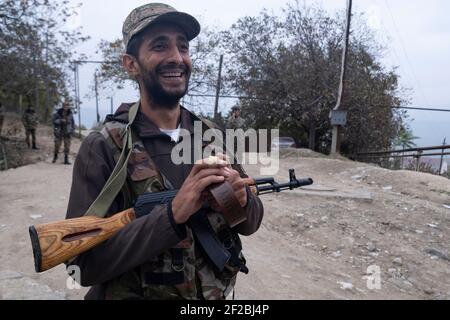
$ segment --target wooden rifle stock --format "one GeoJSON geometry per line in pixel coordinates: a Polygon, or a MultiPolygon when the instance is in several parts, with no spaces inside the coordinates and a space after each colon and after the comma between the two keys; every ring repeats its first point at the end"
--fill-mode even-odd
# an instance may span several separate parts
{"type": "Polygon", "coordinates": [[[134,209],[128,209],[109,218],[101,218],[92,216],[88,216],[43,224],[29,227],[29,230],[33,251],[36,272],[43,272],[69,260],[86,251],[96,246],[109,238],[129,223],[135,219],[134,209]]]}

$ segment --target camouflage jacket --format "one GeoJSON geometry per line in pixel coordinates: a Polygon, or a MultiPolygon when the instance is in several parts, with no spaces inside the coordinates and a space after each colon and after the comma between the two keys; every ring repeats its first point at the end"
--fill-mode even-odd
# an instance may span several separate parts
{"type": "Polygon", "coordinates": [[[67,114],[64,114],[64,109],[60,107],[53,115],[54,134],[56,137],[65,136],[70,136],[74,133],[75,129],[75,124],[73,114],[71,110],[69,110],[67,114]],[[62,121],[64,118],[66,121],[62,121]]]}
{"type": "Polygon", "coordinates": [[[38,119],[36,114],[34,110],[26,110],[23,115],[22,118],[22,122],[26,130],[33,130],[37,128],[38,123],[38,119]]]}
{"type": "Polygon", "coordinates": [[[230,116],[229,120],[228,118],[227,127],[229,129],[244,129],[245,123],[244,119],[241,117],[236,117],[230,116]]]}
{"type": "MultiPolygon", "coordinates": [[[[73,263],[81,268],[81,285],[93,285],[85,299],[224,299],[233,288],[238,270],[230,265],[221,273],[214,269],[197,245],[191,229],[186,225],[176,225],[169,206],[157,206],[150,214],[134,221],[103,244],[77,257],[73,263]]],[[[133,144],[133,151],[128,164],[128,173],[127,184],[111,206],[108,215],[113,214],[129,207],[135,198],[143,192],[156,192],[174,188],[178,190],[193,166],[187,165],[174,165],[170,160],[170,151],[174,146],[173,142],[146,118],[143,114],[139,113],[133,126],[137,139],[133,144]]],[[[109,118],[101,132],[94,133],[85,139],[81,147],[75,163],[73,181],[67,214],[67,218],[81,217],[97,196],[111,173],[117,160],[121,145],[120,133],[126,123],[128,110],[132,106],[124,104],[118,110],[113,118],[109,118]]],[[[247,221],[233,228],[233,234],[251,235],[259,229],[263,215],[263,208],[260,199],[248,191],[248,203],[245,209],[248,217],[247,221]]],[[[208,217],[214,230],[221,232],[226,224],[222,216],[218,213],[210,212],[208,217]]],[[[181,128],[189,128],[195,116],[183,108],[181,123],[181,128]]]]}

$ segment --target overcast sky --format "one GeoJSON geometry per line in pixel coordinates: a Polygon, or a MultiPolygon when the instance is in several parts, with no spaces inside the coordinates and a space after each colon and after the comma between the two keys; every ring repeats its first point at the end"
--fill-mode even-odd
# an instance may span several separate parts
{"type": "MultiPolygon", "coordinates": [[[[430,0],[426,1],[412,0],[354,0],[354,12],[362,12],[367,16],[369,24],[376,32],[381,42],[388,47],[384,60],[385,66],[398,66],[401,86],[410,89],[411,106],[418,107],[450,109],[450,18],[450,0],[430,0]]],[[[82,25],[84,33],[93,37],[90,41],[77,48],[77,52],[83,52],[93,59],[100,59],[95,53],[99,39],[113,40],[121,36],[122,24],[129,12],[136,7],[149,2],[134,0],[123,1],[115,0],[84,0],[79,13],[79,17],[69,22],[69,26],[82,25]]],[[[278,14],[288,1],[272,0],[229,0],[225,1],[203,0],[191,0],[189,1],[165,1],[179,10],[187,12],[198,18],[202,25],[228,27],[239,18],[248,15],[256,15],[264,8],[278,14]]],[[[421,146],[441,144],[445,136],[450,142],[450,113],[421,111],[408,112],[413,120],[411,125],[415,135],[422,138],[415,142],[421,146]]],[[[82,123],[90,127],[95,119],[95,101],[83,97],[82,112],[82,123]]],[[[94,66],[86,66],[81,69],[81,96],[87,94],[93,78],[94,66]]],[[[325,0],[319,1],[305,0],[306,3],[320,3],[326,9],[332,12],[346,7],[346,0],[325,0]]],[[[120,102],[130,102],[137,99],[137,94],[131,87],[114,94],[115,107],[120,102]]],[[[110,111],[110,102],[103,96],[100,100],[100,109],[102,117],[110,111]]],[[[73,0],[73,3],[81,2],[73,0]]]]}

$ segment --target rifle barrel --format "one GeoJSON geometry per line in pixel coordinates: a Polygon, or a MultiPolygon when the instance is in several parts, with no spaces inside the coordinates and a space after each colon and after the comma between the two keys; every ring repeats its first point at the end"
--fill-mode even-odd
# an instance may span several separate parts
{"type": "Polygon", "coordinates": [[[268,177],[266,178],[262,178],[254,179],[256,185],[265,184],[270,183],[270,184],[274,183],[274,178],[272,177],[268,177]]]}
{"type": "Polygon", "coordinates": [[[292,190],[303,186],[312,185],[314,181],[310,178],[305,178],[307,179],[298,179],[287,183],[281,184],[279,184],[275,182],[270,185],[266,186],[257,186],[258,190],[258,194],[264,194],[276,192],[280,192],[284,190],[292,190]]]}

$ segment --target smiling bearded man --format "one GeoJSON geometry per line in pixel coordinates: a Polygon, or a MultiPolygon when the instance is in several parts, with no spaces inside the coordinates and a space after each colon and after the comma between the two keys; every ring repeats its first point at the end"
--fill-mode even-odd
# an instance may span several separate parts
{"type": "Polygon", "coordinates": [[[200,33],[200,25],[196,19],[165,4],[153,3],[134,9],[124,22],[123,31],[126,53],[123,57],[123,67],[139,83],[140,99],[137,103],[122,104],[113,115],[108,116],[101,131],[91,133],[83,142],[74,166],[72,187],[66,218],[73,218],[89,215],[104,217],[132,207],[138,196],[146,192],[156,192],[173,189],[179,189],[174,199],[167,204],[156,206],[152,211],[128,224],[108,240],[73,259],[67,265],[79,266],[81,286],[92,286],[85,299],[225,299],[232,293],[239,271],[248,273],[239,235],[251,235],[259,229],[263,216],[263,207],[261,201],[244,183],[243,178],[247,177],[239,163],[231,166],[221,159],[210,162],[205,160],[175,165],[171,158],[172,151],[179,142],[179,130],[183,129],[189,133],[187,139],[195,140],[194,123],[199,121],[203,129],[208,129],[208,124],[181,106],[179,101],[186,94],[192,69],[188,43],[200,33]],[[205,202],[205,192],[209,186],[226,181],[230,183],[233,195],[248,219],[232,228],[226,222],[221,212],[209,207],[203,216],[209,234],[217,240],[220,247],[228,256],[226,264],[218,268],[214,261],[217,252],[207,251],[191,227],[191,217],[199,212],[205,202]]]}
{"type": "MultiPolygon", "coordinates": [[[[137,81],[143,85],[145,90],[140,91],[147,95],[147,99],[162,107],[166,107],[170,109],[178,107],[179,100],[186,94],[191,73],[192,66],[189,54],[189,43],[180,28],[171,24],[165,23],[161,23],[147,29],[137,41],[141,41],[141,46],[136,58],[137,63],[141,72],[139,74],[141,78],[137,81]],[[164,59],[166,47],[171,37],[179,48],[179,52],[174,52],[175,56],[165,62],[164,59]],[[151,46],[151,49],[146,46],[151,46]]],[[[123,62],[127,69],[134,62],[125,56],[123,62]]]]}

